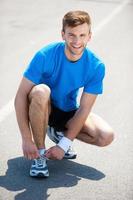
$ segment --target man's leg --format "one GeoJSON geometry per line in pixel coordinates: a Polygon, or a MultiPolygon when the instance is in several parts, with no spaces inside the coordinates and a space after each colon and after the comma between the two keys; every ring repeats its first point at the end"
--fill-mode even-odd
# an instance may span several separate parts
{"type": "Polygon", "coordinates": [[[114,133],[112,129],[102,118],[97,115],[93,113],[91,113],[88,117],[82,129],[76,138],[84,142],[95,145],[103,147],[108,145],[113,141],[114,137],[114,133]]]}
{"type": "Polygon", "coordinates": [[[34,86],[30,93],[29,98],[29,119],[31,127],[34,140],[35,144],[36,144],[38,149],[46,148],[44,143],[46,134],[46,130],[48,123],[48,119],[50,111],[50,91],[49,87],[43,84],[39,84],[41,85],[34,86]]]}
{"type": "Polygon", "coordinates": [[[34,159],[30,170],[30,176],[35,177],[48,177],[49,175],[48,166],[47,168],[47,163],[46,159],[44,155],[46,150],[45,149],[45,142],[46,130],[48,122],[48,119],[50,111],[50,90],[48,86],[41,84],[40,85],[34,86],[29,95],[29,120],[33,136],[34,141],[38,149],[40,156],[38,159],[34,159]]]}

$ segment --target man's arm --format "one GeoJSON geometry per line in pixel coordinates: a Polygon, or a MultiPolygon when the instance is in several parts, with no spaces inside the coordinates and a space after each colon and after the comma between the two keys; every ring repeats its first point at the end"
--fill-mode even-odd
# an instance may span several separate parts
{"type": "MultiPolygon", "coordinates": [[[[66,126],[68,129],[65,133],[65,140],[68,138],[70,141],[73,140],[74,140],[82,128],[89,114],[96,99],[97,95],[87,94],[89,93],[83,93],[80,102],[80,106],[79,108],[71,120],[70,119],[66,126]]],[[[46,157],[52,159],[59,159],[59,160],[63,158],[64,154],[64,152],[63,148],[59,148],[62,146],[60,145],[56,145],[47,150],[46,157]]]]}
{"type": "Polygon", "coordinates": [[[95,95],[87,93],[83,93],[81,97],[80,103],[80,107],[79,108],[71,120],[69,120],[66,126],[69,129],[66,132],[66,137],[67,137],[71,140],[73,140],[78,134],[82,128],[91,110],[96,99],[97,95],[95,95]]]}
{"type": "Polygon", "coordinates": [[[29,114],[28,96],[32,88],[35,84],[28,80],[29,79],[23,78],[21,82],[15,98],[15,107],[17,119],[18,123],[22,138],[22,143],[24,156],[28,158],[29,159],[31,159],[39,156],[36,146],[33,142],[32,139],[32,137],[29,125],[29,117],[28,112],[29,114]]]}

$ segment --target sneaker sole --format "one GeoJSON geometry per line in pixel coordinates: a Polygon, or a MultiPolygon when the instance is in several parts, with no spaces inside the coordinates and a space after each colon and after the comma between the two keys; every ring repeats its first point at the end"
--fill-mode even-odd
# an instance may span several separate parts
{"type": "Polygon", "coordinates": [[[34,174],[30,173],[31,178],[32,177],[39,178],[45,178],[49,177],[49,174],[44,174],[40,172],[38,174],[34,174]]]}
{"type": "Polygon", "coordinates": [[[64,156],[63,159],[76,159],[77,155],[74,155],[70,157],[68,156],[64,156]]]}

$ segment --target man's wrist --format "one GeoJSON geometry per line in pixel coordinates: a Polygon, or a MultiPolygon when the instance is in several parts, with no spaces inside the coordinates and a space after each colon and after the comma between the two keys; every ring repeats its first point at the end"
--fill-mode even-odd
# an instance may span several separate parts
{"type": "Polygon", "coordinates": [[[64,138],[63,136],[57,145],[58,146],[62,149],[63,149],[65,153],[66,153],[71,146],[72,144],[72,140],[71,140],[68,138],[64,136],[64,138]]]}

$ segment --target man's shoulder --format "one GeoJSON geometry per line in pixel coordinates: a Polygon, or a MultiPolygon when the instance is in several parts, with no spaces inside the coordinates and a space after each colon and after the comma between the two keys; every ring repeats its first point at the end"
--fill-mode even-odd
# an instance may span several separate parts
{"type": "Polygon", "coordinates": [[[101,58],[93,51],[88,48],[86,48],[86,54],[89,60],[93,62],[103,62],[101,58]]]}
{"type": "Polygon", "coordinates": [[[64,46],[64,42],[53,42],[55,43],[51,43],[46,45],[39,50],[40,53],[42,54],[55,53],[56,51],[60,51],[63,47],[64,46]]]}
{"type": "Polygon", "coordinates": [[[99,68],[99,67],[102,68],[100,67],[105,68],[105,65],[103,61],[98,55],[88,48],[86,48],[86,57],[89,63],[93,70],[99,68]]]}

